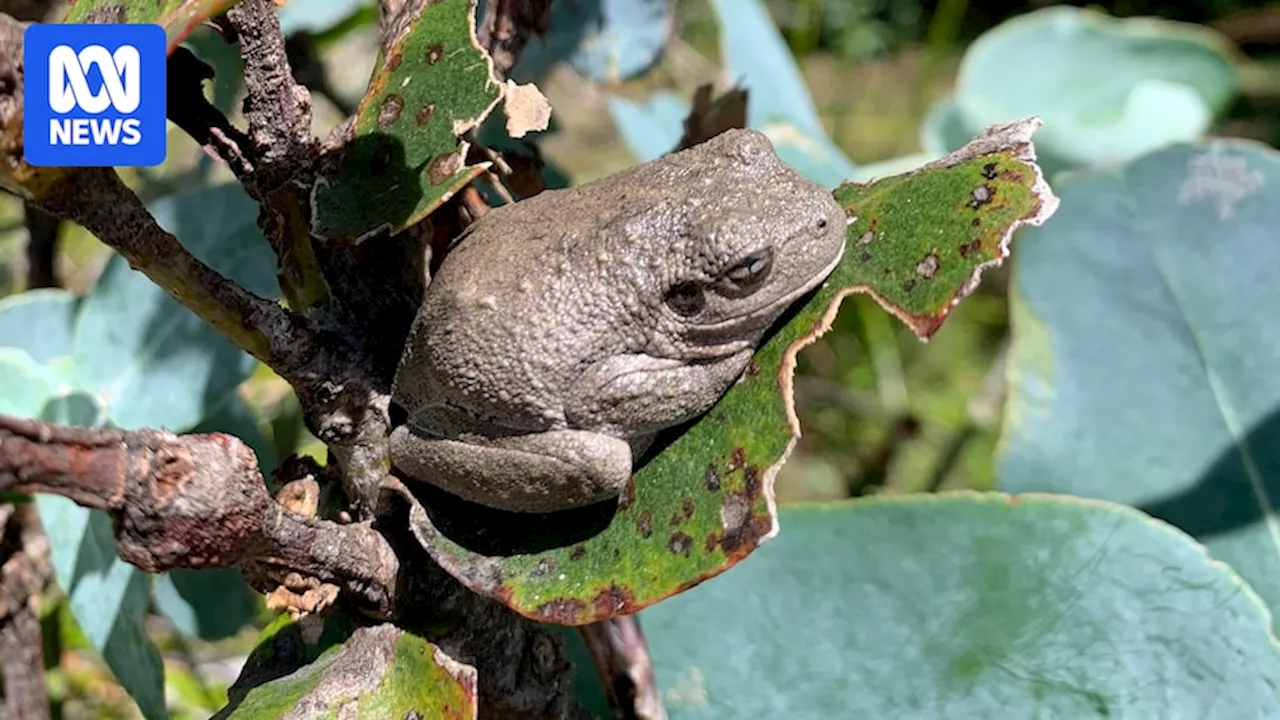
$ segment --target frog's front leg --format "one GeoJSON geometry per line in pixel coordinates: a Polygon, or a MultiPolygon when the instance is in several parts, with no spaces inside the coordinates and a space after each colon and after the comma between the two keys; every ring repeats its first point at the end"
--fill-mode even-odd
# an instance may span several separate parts
{"type": "Polygon", "coordinates": [[[743,374],[754,352],[750,347],[732,355],[707,361],[693,361],[636,354],[614,356],[595,364],[580,379],[565,407],[566,419],[571,426],[596,428],[602,431],[631,436],[656,433],[694,418],[710,409],[724,393],[743,374]]]}
{"type": "Polygon", "coordinates": [[[628,442],[598,433],[575,430],[557,430],[515,435],[492,435],[486,432],[468,432],[463,412],[427,412],[428,422],[421,413],[395,429],[390,436],[390,451],[395,466],[406,475],[435,485],[466,500],[504,510],[516,512],[551,512],[578,507],[621,495],[631,475],[632,453],[628,442]],[[454,421],[439,422],[441,415],[454,415],[454,421]]]}

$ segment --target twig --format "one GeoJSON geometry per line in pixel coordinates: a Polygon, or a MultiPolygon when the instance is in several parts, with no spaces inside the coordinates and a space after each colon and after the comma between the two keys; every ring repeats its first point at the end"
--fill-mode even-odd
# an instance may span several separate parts
{"type": "Polygon", "coordinates": [[[238,43],[244,63],[245,99],[243,105],[255,170],[241,179],[247,191],[263,205],[258,222],[280,261],[279,282],[293,309],[304,312],[328,300],[329,289],[309,233],[310,195],[322,146],[312,131],[312,108],[310,92],[295,81],[275,7],[271,0],[244,0],[227,12],[227,34],[238,43]]]}
{"type": "Polygon", "coordinates": [[[244,64],[245,99],[243,109],[251,140],[258,154],[258,167],[252,183],[267,193],[294,179],[314,163],[318,154],[318,142],[311,130],[312,110],[310,93],[295,81],[287,56],[284,38],[274,4],[269,0],[245,0],[227,11],[227,20],[239,45],[244,64]]]}
{"type": "Polygon", "coordinates": [[[406,6],[423,2],[430,2],[430,0],[378,0],[379,31],[382,48],[388,47],[392,42],[405,28],[402,18],[406,6]]]}
{"type": "Polygon", "coordinates": [[[254,295],[195,258],[179,241],[156,223],[142,203],[110,168],[77,168],[32,201],[43,209],[59,216],[74,220],[127,259],[132,267],[146,274],[150,279],[241,348],[289,379],[306,375],[321,344],[318,330],[309,322],[272,301],[254,295]]]}
{"type": "Polygon", "coordinates": [[[578,629],[587,646],[598,674],[604,684],[618,720],[666,720],[666,715],[655,678],[647,645],[636,616],[630,614],[583,626],[578,629]]]}
{"type": "Polygon", "coordinates": [[[5,717],[17,720],[40,720],[50,717],[50,707],[44,669],[40,627],[37,611],[37,600],[52,573],[46,540],[41,532],[33,504],[0,507],[9,517],[0,516],[0,673],[4,681],[5,717]]]}
{"type": "Polygon", "coordinates": [[[21,61],[23,25],[0,14],[0,184],[22,194],[29,203],[53,215],[76,221],[126,258],[131,265],[239,346],[289,379],[305,377],[315,364],[314,355],[321,346],[318,331],[306,320],[273,302],[252,294],[199,261],[153,219],[143,203],[110,168],[32,168],[22,157],[23,78],[21,61]]]}
{"type": "Polygon", "coordinates": [[[57,236],[61,223],[59,219],[49,215],[28,202],[24,204],[25,223],[28,231],[27,258],[27,289],[54,287],[58,285],[55,266],[57,247],[57,236]]]}
{"type": "Polygon", "coordinates": [[[290,512],[269,496],[252,450],[236,437],[218,433],[179,436],[164,431],[65,427],[0,415],[0,490],[61,495],[85,507],[106,511],[112,516],[121,558],[152,574],[180,567],[205,568],[263,566],[277,579],[292,571],[336,585],[374,617],[390,617],[396,610],[398,559],[384,537],[365,524],[340,525],[290,512]]]}
{"type": "Polygon", "coordinates": [[[550,632],[490,599],[470,592],[431,561],[404,528],[403,515],[383,507],[388,522],[385,536],[370,523],[342,524],[313,518],[287,509],[268,494],[252,451],[238,439],[221,433],[179,436],[166,432],[57,426],[0,415],[0,490],[54,493],[111,515],[120,557],[145,571],[159,572],[178,567],[240,569],[257,588],[263,577],[288,584],[288,576],[304,576],[335,585],[345,599],[372,618],[415,627],[455,659],[478,668],[480,717],[578,718],[571,677],[561,644],[550,632]]]}

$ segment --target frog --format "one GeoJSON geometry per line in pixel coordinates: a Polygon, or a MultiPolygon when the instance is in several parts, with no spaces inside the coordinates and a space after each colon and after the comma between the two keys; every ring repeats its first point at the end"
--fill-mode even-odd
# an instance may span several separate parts
{"type": "Polygon", "coordinates": [[[616,500],[627,492],[635,464],[660,433],[704,416],[744,374],[765,333],[791,306],[825,281],[843,256],[848,218],[832,194],[783,162],[764,133],[733,128],[693,146],[571,188],[547,191],[488,211],[454,239],[424,294],[394,375],[392,397],[405,419],[390,432],[390,457],[397,472],[469,502],[513,513],[550,513],[616,500]]]}

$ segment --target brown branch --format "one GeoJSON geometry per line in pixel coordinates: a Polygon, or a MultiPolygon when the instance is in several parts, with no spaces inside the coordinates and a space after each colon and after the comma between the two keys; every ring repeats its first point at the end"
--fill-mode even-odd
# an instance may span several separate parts
{"type": "Polygon", "coordinates": [[[665,720],[666,714],[655,678],[647,645],[636,616],[621,616],[579,627],[579,631],[590,653],[598,674],[607,691],[611,703],[619,720],[665,720]]]}
{"type": "Polygon", "coordinates": [[[26,164],[22,154],[23,78],[21,70],[22,24],[0,14],[0,184],[24,196],[30,204],[59,217],[76,221],[126,258],[131,265],[243,349],[289,379],[308,375],[320,344],[317,330],[307,321],[276,303],[251,294],[194,257],[174,236],[160,228],[141,201],[110,168],[34,168],[26,164]]]}
{"type": "Polygon", "coordinates": [[[228,11],[221,29],[229,41],[238,42],[244,63],[245,98],[242,109],[248,125],[248,135],[231,134],[210,115],[205,122],[215,139],[233,144],[250,165],[237,175],[249,194],[261,203],[259,222],[279,261],[278,281],[292,308],[303,313],[327,301],[329,292],[309,234],[309,196],[322,146],[312,132],[311,94],[294,79],[275,5],[269,0],[245,0],[228,11]]]}
{"type": "Polygon", "coordinates": [[[253,182],[263,194],[268,194],[310,169],[318,157],[319,144],[312,131],[312,109],[310,92],[295,81],[287,55],[285,42],[274,4],[269,0],[244,0],[227,12],[227,21],[239,45],[244,64],[245,99],[242,111],[249,126],[249,135],[258,156],[256,173],[253,182]]]}
{"type": "Polygon", "coordinates": [[[382,515],[388,526],[380,532],[371,524],[339,524],[307,516],[315,506],[309,479],[290,484],[301,492],[282,492],[282,500],[303,512],[294,512],[269,496],[252,451],[236,438],[220,433],[178,436],[164,431],[64,427],[0,415],[0,490],[54,493],[111,514],[121,559],[151,573],[176,568],[238,567],[257,588],[263,576],[296,591],[302,600],[317,581],[338,587],[341,597],[369,616],[415,627],[454,658],[479,670],[480,717],[559,718],[580,717],[562,644],[552,633],[492,600],[470,592],[433,562],[408,532],[403,514],[390,504],[407,493],[388,494],[382,515]]]}
{"type": "Polygon", "coordinates": [[[28,231],[27,258],[27,289],[54,287],[58,285],[55,264],[57,249],[57,236],[61,223],[60,219],[51,216],[29,203],[24,203],[25,224],[28,231]]]}
{"type": "Polygon", "coordinates": [[[33,504],[0,507],[0,674],[3,678],[6,717],[24,720],[40,720],[50,717],[50,707],[45,675],[37,601],[52,573],[47,542],[41,531],[33,504]]]}
{"type": "Polygon", "coordinates": [[[77,222],[126,258],[133,268],[140,271],[194,313],[246,351],[289,379],[306,374],[321,343],[318,330],[309,322],[272,301],[254,295],[198,260],[173,236],[157,224],[139,198],[126,187],[111,168],[76,168],[32,201],[42,209],[77,222]]]}
{"type": "Polygon", "coordinates": [[[219,433],[180,436],[161,431],[66,427],[0,415],[0,490],[62,495],[85,507],[106,511],[112,518],[122,559],[148,572],[161,572],[176,568],[264,567],[277,579],[293,572],[337,585],[365,611],[377,617],[390,617],[396,609],[398,561],[388,542],[367,524],[341,525],[291,512],[275,501],[267,491],[253,451],[235,437],[219,433]]]}

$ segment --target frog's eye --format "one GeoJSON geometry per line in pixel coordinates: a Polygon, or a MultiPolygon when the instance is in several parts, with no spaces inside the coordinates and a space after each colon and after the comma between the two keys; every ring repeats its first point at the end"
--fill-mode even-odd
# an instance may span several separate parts
{"type": "Polygon", "coordinates": [[[685,282],[676,285],[669,290],[664,299],[667,305],[676,313],[685,317],[691,317],[700,313],[706,307],[706,298],[701,288],[693,283],[685,282]]]}
{"type": "Polygon", "coordinates": [[[773,253],[772,248],[765,248],[747,255],[739,260],[724,273],[722,277],[725,287],[732,294],[742,295],[751,293],[759,287],[768,275],[772,267],[773,253]]]}

